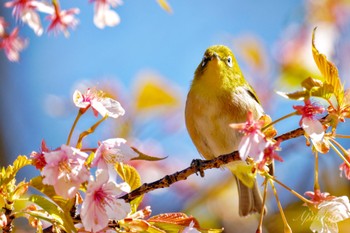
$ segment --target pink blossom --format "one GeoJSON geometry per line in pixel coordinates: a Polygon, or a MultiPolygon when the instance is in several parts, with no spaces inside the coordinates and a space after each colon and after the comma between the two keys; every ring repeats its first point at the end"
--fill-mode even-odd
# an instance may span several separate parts
{"type": "Polygon", "coordinates": [[[263,158],[264,153],[264,149],[265,149],[267,145],[267,141],[264,135],[260,130],[264,123],[263,121],[256,121],[253,119],[253,115],[250,111],[248,114],[248,119],[246,123],[230,124],[231,128],[239,129],[244,135],[242,138],[238,147],[240,157],[244,162],[248,157],[252,157],[255,162],[261,162],[263,158]]]}
{"type": "Polygon", "coordinates": [[[49,152],[50,150],[48,149],[44,140],[42,140],[41,147],[41,151],[39,153],[34,151],[32,152],[30,156],[33,161],[33,164],[37,169],[41,170],[44,166],[45,167],[47,163],[46,162],[44,155],[45,152],[49,152]]]}
{"type": "Polygon", "coordinates": [[[4,49],[7,57],[10,61],[18,61],[19,59],[19,52],[21,52],[27,45],[28,41],[25,39],[23,39],[18,36],[18,32],[19,32],[18,28],[16,28],[10,33],[12,34],[4,34],[2,39],[0,42],[0,49],[4,49]]]}
{"type": "Polygon", "coordinates": [[[302,117],[299,123],[299,124],[304,130],[307,135],[310,136],[311,140],[316,143],[322,141],[322,140],[324,136],[324,130],[323,126],[320,121],[316,119],[315,115],[323,113],[325,110],[323,107],[312,104],[310,100],[308,99],[307,99],[304,106],[293,106],[293,107],[302,117]]]}
{"type": "Polygon", "coordinates": [[[1,229],[5,227],[6,227],[7,223],[7,218],[5,214],[4,213],[0,213],[0,227],[1,229]]]}
{"type": "Polygon", "coordinates": [[[3,37],[5,34],[5,30],[8,25],[4,18],[0,16],[0,37],[3,37]]]}
{"type": "Polygon", "coordinates": [[[267,143],[265,139],[260,133],[256,132],[257,133],[251,133],[246,135],[242,137],[241,141],[238,147],[240,156],[240,157],[244,162],[248,157],[248,156],[252,158],[256,162],[261,162],[263,158],[265,148],[267,143]]]}
{"type": "Polygon", "coordinates": [[[53,7],[43,2],[34,0],[12,0],[14,1],[7,2],[5,3],[5,7],[13,8],[13,14],[17,20],[20,19],[25,23],[27,23],[29,27],[33,29],[35,33],[39,36],[42,35],[43,31],[40,18],[37,12],[38,11],[52,14],[53,12],[53,7]]]}
{"type": "Polygon", "coordinates": [[[98,28],[102,29],[106,26],[112,27],[118,25],[120,22],[120,18],[118,14],[114,11],[110,9],[111,7],[115,8],[123,3],[121,0],[92,0],[95,2],[94,11],[94,23],[98,28]]]}
{"type": "Polygon", "coordinates": [[[82,223],[86,231],[96,232],[100,231],[108,226],[109,219],[115,220],[119,220],[125,218],[130,211],[130,204],[119,198],[123,192],[130,192],[130,187],[125,183],[121,184],[117,184],[113,181],[109,179],[107,171],[100,169],[96,171],[96,181],[91,177],[87,187],[86,196],[83,202],[80,215],[81,215],[82,223]]]}
{"type": "Polygon", "coordinates": [[[29,27],[33,29],[36,35],[41,36],[43,32],[43,29],[39,15],[33,10],[28,10],[23,14],[21,18],[23,22],[28,24],[29,27]]]}
{"type": "Polygon", "coordinates": [[[265,166],[272,163],[272,161],[277,160],[281,162],[283,162],[283,159],[275,152],[280,149],[279,146],[280,142],[279,141],[274,143],[270,141],[268,141],[264,150],[264,155],[262,161],[258,164],[258,168],[261,170],[263,170],[265,166]]]}
{"type": "Polygon", "coordinates": [[[119,162],[124,162],[128,161],[133,158],[139,156],[135,151],[131,149],[131,147],[126,144],[126,140],[122,138],[112,138],[99,143],[99,147],[96,151],[94,160],[92,162],[92,167],[97,166],[98,169],[102,169],[108,171],[111,180],[115,180],[117,174],[115,170],[114,165],[119,162]]]}
{"type": "Polygon", "coordinates": [[[73,198],[78,190],[80,186],[80,184],[88,180],[89,176],[89,173],[84,163],[88,155],[80,150],[66,145],[62,145],[60,149],[53,151],[48,152],[44,152],[45,161],[47,163],[43,169],[42,168],[41,174],[44,178],[42,183],[54,186],[55,192],[59,195],[65,198],[73,198]]]}
{"type": "Polygon", "coordinates": [[[332,196],[327,192],[322,193],[318,188],[315,192],[309,191],[305,192],[305,195],[311,198],[310,200],[312,201],[315,206],[316,206],[320,203],[324,201],[333,199],[335,197],[333,196],[332,196]]]}
{"type": "Polygon", "coordinates": [[[337,223],[346,219],[350,218],[350,205],[349,200],[347,196],[337,197],[327,198],[319,203],[317,206],[317,211],[315,215],[312,219],[313,221],[310,227],[312,232],[325,233],[338,233],[338,228],[337,223]]]}
{"type": "MultiPolygon", "coordinates": [[[[339,166],[339,170],[341,171],[340,176],[342,176],[342,172],[344,172],[345,177],[349,180],[350,180],[350,167],[346,164],[348,163],[344,162],[339,166]]],[[[347,160],[350,161],[350,150],[348,150],[348,153],[346,157],[347,160]]]]}
{"type": "Polygon", "coordinates": [[[24,13],[29,10],[32,10],[36,8],[35,3],[38,1],[32,0],[11,0],[13,1],[6,2],[4,5],[9,8],[13,8],[12,14],[17,20],[21,18],[24,13]]]}
{"type": "Polygon", "coordinates": [[[76,14],[79,14],[80,10],[78,8],[74,8],[67,10],[63,10],[61,11],[58,4],[54,4],[54,10],[53,14],[49,15],[48,19],[52,21],[48,28],[48,31],[54,31],[54,33],[59,33],[61,30],[67,38],[69,35],[68,28],[73,28],[73,29],[77,26],[78,22],[78,21],[75,17],[76,14]]]}
{"type": "Polygon", "coordinates": [[[119,102],[110,98],[103,97],[102,94],[90,89],[88,89],[84,95],[80,91],[76,90],[73,95],[73,102],[74,102],[76,106],[80,108],[82,112],[84,112],[91,106],[93,110],[95,116],[97,117],[98,113],[99,113],[104,117],[107,115],[112,118],[116,118],[125,114],[125,110],[122,107],[119,102]]]}

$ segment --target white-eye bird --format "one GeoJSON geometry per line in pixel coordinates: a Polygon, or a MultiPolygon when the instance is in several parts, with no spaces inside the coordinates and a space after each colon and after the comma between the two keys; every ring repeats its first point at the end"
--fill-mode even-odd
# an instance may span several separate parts
{"type": "MultiPolygon", "coordinates": [[[[263,109],[253,89],[245,79],[232,52],[228,47],[221,45],[216,45],[208,48],[205,52],[202,60],[195,71],[194,77],[187,98],[185,112],[186,127],[193,142],[199,152],[205,159],[209,159],[238,150],[238,146],[243,135],[236,129],[230,127],[230,123],[241,123],[246,122],[249,111],[252,112],[254,119],[259,119],[264,113],[263,109]]],[[[262,211],[262,198],[256,180],[252,188],[247,187],[236,177],[239,196],[239,212],[240,216],[246,216],[252,213],[262,211]]]]}

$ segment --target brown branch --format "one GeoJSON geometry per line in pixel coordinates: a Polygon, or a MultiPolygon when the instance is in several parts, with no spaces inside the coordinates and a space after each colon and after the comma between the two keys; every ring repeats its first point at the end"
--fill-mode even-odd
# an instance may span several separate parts
{"type": "MultiPolygon", "coordinates": [[[[136,198],[153,190],[168,187],[174,183],[181,180],[185,180],[191,175],[196,174],[199,172],[202,177],[204,176],[204,170],[221,167],[221,166],[240,159],[238,151],[231,152],[233,153],[220,156],[211,160],[206,160],[196,159],[192,161],[191,166],[182,170],[166,176],[158,180],[151,183],[144,183],[143,185],[129,193],[119,198],[126,200],[124,201],[129,202],[136,198]]],[[[299,137],[304,135],[304,131],[301,127],[292,131],[286,133],[279,136],[275,137],[275,140],[280,142],[288,140],[299,137]]]]}
{"type": "MultiPolygon", "coordinates": [[[[5,213],[4,213],[7,219],[5,220],[7,220],[6,225],[2,228],[2,232],[4,233],[8,233],[12,232],[14,225],[13,226],[13,221],[15,217],[16,216],[12,215],[12,210],[8,208],[4,207],[5,213]]],[[[11,205],[13,204],[12,202],[11,205]]]]}

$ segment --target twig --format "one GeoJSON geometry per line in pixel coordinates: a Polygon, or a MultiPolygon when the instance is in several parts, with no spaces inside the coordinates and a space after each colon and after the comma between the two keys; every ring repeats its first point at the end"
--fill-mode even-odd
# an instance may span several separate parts
{"type": "MultiPolygon", "coordinates": [[[[231,152],[233,153],[220,156],[211,160],[204,160],[196,159],[192,161],[191,166],[182,170],[166,176],[158,180],[151,183],[144,183],[143,185],[129,193],[121,197],[119,197],[127,202],[129,202],[138,197],[153,190],[168,187],[174,183],[181,180],[185,180],[191,175],[196,174],[199,172],[201,176],[204,176],[204,170],[215,168],[218,168],[225,164],[235,161],[240,160],[238,151],[231,152]]],[[[284,141],[299,137],[305,134],[303,128],[299,128],[281,135],[274,138],[277,141],[284,141]]]]}
{"type": "Polygon", "coordinates": [[[12,232],[14,226],[13,223],[14,218],[15,218],[13,214],[12,216],[12,210],[5,207],[6,208],[2,208],[5,209],[5,213],[4,213],[7,219],[7,221],[6,225],[2,228],[2,232],[4,233],[8,233],[12,232]]]}

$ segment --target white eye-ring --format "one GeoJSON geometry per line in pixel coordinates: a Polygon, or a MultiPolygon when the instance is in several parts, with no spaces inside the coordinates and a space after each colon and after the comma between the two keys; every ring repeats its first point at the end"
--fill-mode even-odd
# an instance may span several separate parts
{"type": "Polygon", "coordinates": [[[203,68],[206,64],[207,62],[207,57],[205,56],[203,56],[201,64],[203,68]]]}
{"type": "Polygon", "coordinates": [[[232,60],[231,56],[228,56],[227,61],[226,62],[229,67],[232,67],[233,63],[232,65],[232,60]]]}

